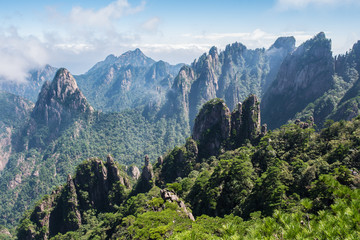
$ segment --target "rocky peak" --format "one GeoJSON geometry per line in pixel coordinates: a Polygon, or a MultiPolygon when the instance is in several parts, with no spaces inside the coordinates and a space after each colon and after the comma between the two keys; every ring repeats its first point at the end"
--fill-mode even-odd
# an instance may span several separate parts
{"type": "Polygon", "coordinates": [[[290,37],[281,37],[277,38],[273,45],[269,48],[269,50],[276,49],[281,49],[281,48],[285,49],[289,52],[293,51],[295,48],[295,43],[296,41],[294,37],[292,36],[290,37]]]}
{"type": "Polygon", "coordinates": [[[260,103],[255,95],[250,95],[243,103],[239,103],[236,109],[232,112],[231,117],[231,135],[233,147],[238,147],[245,143],[246,139],[252,141],[256,139],[260,133],[261,129],[260,120],[260,103]]]}
{"type": "Polygon", "coordinates": [[[217,155],[222,144],[230,135],[230,118],[231,114],[230,111],[222,99],[214,99],[204,104],[195,120],[193,130],[192,137],[195,141],[199,141],[199,156],[206,156],[217,155]]]}
{"type": "Polygon", "coordinates": [[[290,119],[294,117],[296,113],[302,111],[309,103],[313,102],[333,86],[334,62],[331,50],[331,40],[327,39],[324,33],[319,33],[318,35],[302,44],[294,51],[285,58],[281,65],[276,78],[266,91],[262,99],[262,112],[263,122],[267,123],[269,128],[273,129],[280,126],[290,119]]]}
{"type": "Polygon", "coordinates": [[[150,162],[148,155],[146,155],[145,158],[145,164],[143,168],[142,167],[142,172],[140,177],[137,183],[135,190],[136,193],[146,192],[150,190],[154,185],[154,173],[152,165],[150,162]]]}
{"type": "Polygon", "coordinates": [[[260,132],[260,126],[261,128],[260,119],[260,103],[255,95],[251,95],[243,102],[242,117],[242,123],[244,131],[243,132],[243,136],[246,140],[247,139],[253,140],[260,132]]]}
{"type": "Polygon", "coordinates": [[[123,66],[129,65],[138,66],[148,66],[154,64],[155,62],[154,60],[148,57],[138,48],[136,48],[136,49],[132,51],[128,51],[119,56],[115,62],[117,64],[123,66]]]}
{"type": "MultiPolygon", "coordinates": [[[[20,239],[34,239],[36,234],[41,231],[41,239],[48,239],[60,233],[77,230],[81,225],[83,221],[83,214],[89,209],[93,209],[100,212],[105,211],[112,210],[113,204],[120,204],[124,197],[124,193],[117,180],[121,178],[113,159],[109,156],[105,165],[102,160],[96,159],[89,159],[78,166],[75,177],[68,175],[65,186],[58,188],[40,202],[34,209],[30,216],[32,223],[28,229],[22,229],[19,235],[25,237],[20,239]]],[[[125,188],[127,186],[121,185],[125,188]]]]}
{"type": "Polygon", "coordinates": [[[60,130],[61,126],[70,122],[77,115],[86,113],[90,113],[94,110],[89,104],[84,96],[79,89],[75,80],[68,70],[63,68],[58,70],[52,82],[45,82],[42,88],[37,101],[31,115],[32,119],[31,123],[32,129],[36,129],[36,125],[47,125],[54,138],[60,130]]]}
{"type": "Polygon", "coordinates": [[[131,166],[130,166],[128,171],[130,176],[134,179],[137,180],[139,179],[141,175],[140,171],[138,167],[134,165],[133,165],[131,166]]]}
{"type": "Polygon", "coordinates": [[[177,196],[175,192],[167,190],[168,189],[161,189],[160,192],[161,196],[164,201],[173,202],[177,203],[178,205],[181,209],[188,217],[190,219],[193,221],[195,221],[195,219],[192,214],[186,207],[185,203],[177,196]]]}

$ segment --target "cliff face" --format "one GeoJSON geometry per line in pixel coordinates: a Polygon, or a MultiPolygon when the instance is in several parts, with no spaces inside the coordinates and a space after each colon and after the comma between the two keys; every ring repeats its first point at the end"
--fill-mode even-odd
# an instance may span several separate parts
{"type": "Polygon", "coordinates": [[[256,139],[260,133],[261,129],[260,116],[260,103],[255,95],[251,95],[241,104],[240,102],[237,108],[232,112],[231,117],[231,135],[232,143],[234,148],[244,144],[246,140],[252,141],[256,139]]]}
{"type": "Polygon", "coordinates": [[[244,144],[247,140],[251,142],[255,140],[259,136],[261,131],[260,118],[260,103],[255,95],[250,95],[243,103],[239,103],[236,109],[231,114],[225,103],[219,99],[213,99],[205,104],[200,111],[195,121],[192,137],[199,145],[199,157],[206,157],[220,154],[218,153],[226,149],[234,149],[244,144]]]}
{"type": "Polygon", "coordinates": [[[20,128],[23,124],[29,117],[34,105],[33,103],[21,97],[5,92],[0,91],[0,154],[0,172],[4,169],[11,155],[13,146],[12,147],[12,143],[13,133],[20,128]]]}
{"type": "Polygon", "coordinates": [[[143,193],[148,191],[154,186],[155,182],[154,178],[154,174],[152,165],[148,156],[146,154],[145,159],[145,164],[143,168],[142,167],[142,172],[138,181],[135,189],[135,193],[143,193]]]}
{"type": "Polygon", "coordinates": [[[296,113],[301,111],[309,104],[321,96],[333,86],[334,62],[331,50],[331,41],[325,37],[325,33],[320,33],[313,38],[307,41],[300,46],[292,53],[285,58],[274,81],[264,94],[261,106],[262,110],[262,121],[268,124],[269,128],[275,128],[280,126],[290,119],[294,117],[296,113]]]}
{"type": "Polygon", "coordinates": [[[212,47],[208,54],[204,54],[192,63],[189,67],[183,68],[175,79],[174,84],[168,95],[168,101],[173,103],[165,107],[168,114],[174,114],[171,110],[172,105],[180,109],[181,114],[185,116],[191,128],[194,124],[195,118],[202,105],[214,98],[221,98],[225,101],[230,110],[235,109],[238,102],[245,100],[251,93],[261,97],[263,93],[276,76],[280,65],[287,54],[293,51],[295,44],[295,39],[292,37],[284,37],[277,40],[272,47],[267,50],[263,49],[248,49],[240,43],[236,43],[226,46],[224,51],[219,52],[216,47],[212,47]]]}
{"type": "Polygon", "coordinates": [[[220,99],[213,99],[204,104],[196,118],[193,130],[192,137],[188,138],[184,146],[180,147],[176,147],[169,153],[158,159],[155,175],[157,177],[156,182],[158,186],[165,186],[166,183],[173,182],[178,178],[184,178],[194,169],[195,165],[199,164],[211,156],[217,156],[227,150],[233,150],[241,146],[247,142],[256,143],[260,137],[264,135],[266,131],[266,126],[260,127],[260,107],[258,99],[255,95],[250,95],[243,103],[239,103],[236,109],[231,113],[224,101],[220,99]]]}
{"type": "Polygon", "coordinates": [[[124,173],[119,169],[110,156],[105,163],[97,159],[90,159],[78,166],[75,178],[73,178],[69,175],[65,186],[59,188],[53,191],[51,195],[46,197],[34,208],[33,212],[29,213],[29,217],[30,221],[26,227],[21,229],[18,234],[19,239],[32,239],[36,237],[43,239],[47,239],[59,233],[64,233],[78,229],[81,225],[84,217],[84,213],[89,209],[93,209],[97,211],[108,211],[113,210],[114,205],[118,205],[123,201],[124,195],[124,189],[130,188],[129,182],[124,173]]]}
{"type": "MultiPolygon", "coordinates": [[[[45,82],[42,88],[37,101],[31,115],[30,122],[26,134],[31,137],[35,134],[36,131],[43,127],[48,128],[49,136],[48,135],[49,140],[56,138],[63,127],[70,123],[74,118],[85,114],[89,114],[93,112],[93,108],[90,106],[85,97],[78,88],[76,81],[70,73],[65,69],[59,69],[52,82],[45,82]]],[[[42,146],[41,140],[35,137],[30,143],[38,146],[42,146]]]]}
{"type": "Polygon", "coordinates": [[[220,148],[224,141],[230,137],[231,123],[231,115],[230,111],[226,105],[222,100],[218,99],[213,99],[205,104],[200,111],[196,118],[193,130],[192,137],[194,140],[199,142],[199,148],[201,156],[208,156],[217,155],[220,148]]]}
{"type": "Polygon", "coordinates": [[[97,109],[105,111],[118,112],[125,109],[141,107],[145,106],[150,108],[146,110],[150,112],[157,109],[164,99],[167,91],[173,83],[174,77],[178,72],[182,65],[171,65],[163,61],[156,62],[142,53],[140,49],[136,49],[133,51],[129,51],[117,57],[113,55],[109,55],[105,60],[96,64],[86,73],[76,77],[80,88],[87,97],[92,106],[97,109]]]}

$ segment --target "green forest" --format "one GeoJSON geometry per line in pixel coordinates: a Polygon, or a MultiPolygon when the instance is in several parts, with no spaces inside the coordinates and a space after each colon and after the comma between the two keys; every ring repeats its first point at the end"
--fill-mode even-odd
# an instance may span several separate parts
{"type": "MultiPolygon", "coordinates": [[[[327,122],[321,131],[315,131],[311,122],[301,122],[285,125],[247,142],[240,147],[235,149],[225,145],[226,150],[208,158],[199,158],[197,148],[202,144],[189,138],[183,146],[174,148],[157,161],[144,166],[143,173],[138,181],[130,180],[125,184],[113,183],[107,196],[106,207],[84,204],[94,188],[77,185],[78,176],[86,177],[86,182],[95,186],[99,180],[93,172],[94,159],[89,159],[78,166],[74,176],[75,187],[78,195],[68,194],[64,201],[63,209],[67,216],[63,216],[62,221],[68,224],[74,221],[75,211],[81,218],[81,222],[70,231],[49,231],[45,216],[56,207],[59,201],[49,201],[60,197],[55,195],[45,196],[32,211],[26,213],[16,230],[18,239],[26,239],[30,232],[35,239],[42,239],[46,236],[52,239],[360,239],[360,191],[360,177],[358,172],[360,155],[360,116],[351,121],[327,122]],[[165,190],[178,197],[178,200],[164,198],[161,193],[165,190]],[[45,201],[52,202],[49,206],[39,210],[39,206],[44,206],[45,201]],[[152,172],[150,179],[145,177],[144,172],[152,172]],[[191,210],[195,221],[188,215],[191,210]],[[175,174],[182,177],[174,178],[175,174]]],[[[125,173],[124,167],[119,166],[120,172],[125,173]]],[[[63,185],[63,189],[69,189],[68,184],[63,185]]],[[[109,164],[97,159],[103,165],[109,164]]],[[[129,179],[125,174],[119,174],[129,179]]]]}

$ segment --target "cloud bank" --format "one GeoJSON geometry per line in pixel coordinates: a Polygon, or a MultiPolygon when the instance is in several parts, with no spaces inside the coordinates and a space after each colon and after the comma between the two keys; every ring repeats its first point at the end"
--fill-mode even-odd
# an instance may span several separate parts
{"type": "Polygon", "coordinates": [[[42,42],[40,42],[35,36],[20,37],[16,29],[12,28],[0,33],[0,81],[5,81],[26,82],[26,78],[28,75],[29,70],[46,64],[49,59],[48,56],[47,50],[42,42]]]}

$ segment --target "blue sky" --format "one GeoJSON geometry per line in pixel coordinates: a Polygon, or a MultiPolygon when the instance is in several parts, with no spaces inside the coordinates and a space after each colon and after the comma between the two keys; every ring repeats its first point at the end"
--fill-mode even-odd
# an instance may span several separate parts
{"type": "Polygon", "coordinates": [[[181,62],[189,63],[213,46],[224,49],[226,45],[237,41],[243,43],[249,48],[268,47],[280,36],[295,36],[298,45],[323,30],[331,40],[334,54],[345,53],[360,37],[360,1],[356,0],[190,0],[99,0],[77,1],[37,0],[30,1],[18,0],[16,1],[2,1],[0,11],[0,77],[20,81],[25,79],[27,70],[48,63],[56,67],[65,67],[75,74],[83,73],[97,62],[102,60],[109,54],[119,55],[128,50],[139,48],[147,55],[156,60],[164,60],[174,64],[181,62]]]}

